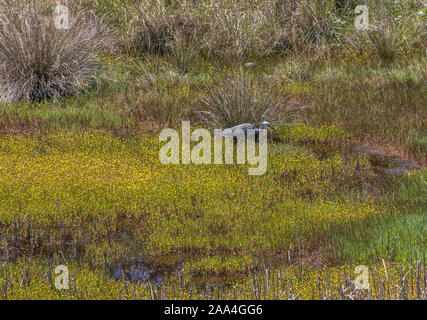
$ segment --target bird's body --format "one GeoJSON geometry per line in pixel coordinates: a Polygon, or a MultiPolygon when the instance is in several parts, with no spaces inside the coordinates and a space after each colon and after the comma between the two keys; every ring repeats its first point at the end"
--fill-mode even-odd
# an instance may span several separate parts
{"type": "Polygon", "coordinates": [[[267,128],[265,127],[269,127],[271,128],[270,124],[266,121],[262,121],[259,128],[256,128],[255,124],[247,123],[241,124],[225,129],[218,133],[220,134],[218,135],[225,136],[239,137],[244,136],[246,139],[247,137],[248,130],[255,130],[255,137],[258,137],[259,135],[260,130],[267,128]]]}
{"type": "Polygon", "coordinates": [[[242,136],[242,135],[246,137],[247,135],[247,131],[251,129],[256,129],[255,125],[254,125],[250,123],[244,123],[246,124],[241,124],[234,126],[230,128],[227,128],[221,131],[219,134],[225,136],[231,136],[235,137],[242,136]]]}

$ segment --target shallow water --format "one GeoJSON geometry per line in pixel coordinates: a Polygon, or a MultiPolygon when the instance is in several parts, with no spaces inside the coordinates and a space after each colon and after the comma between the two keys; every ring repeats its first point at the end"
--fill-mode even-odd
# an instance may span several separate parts
{"type": "Polygon", "coordinates": [[[178,266],[175,267],[166,265],[157,266],[147,262],[143,259],[137,259],[126,262],[116,263],[109,266],[109,273],[111,277],[117,280],[126,280],[132,283],[141,282],[145,282],[150,283],[156,285],[161,283],[174,272],[178,271],[180,267],[178,266]]]}

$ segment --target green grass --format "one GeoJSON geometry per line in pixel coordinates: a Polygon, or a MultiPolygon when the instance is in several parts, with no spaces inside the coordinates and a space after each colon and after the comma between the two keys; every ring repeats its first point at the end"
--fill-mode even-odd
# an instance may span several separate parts
{"type": "Polygon", "coordinates": [[[337,66],[331,65],[317,72],[317,76],[313,83],[315,102],[315,106],[308,110],[308,117],[313,123],[318,125],[326,123],[335,124],[363,140],[378,136],[397,145],[406,146],[415,154],[425,156],[426,145],[422,142],[427,131],[425,124],[427,92],[423,87],[427,76],[424,66],[424,62],[421,57],[416,57],[407,61],[403,60],[388,67],[374,66],[369,63],[359,65],[354,63],[350,60],[339,63],[337,66]],[[413,132],[409,136],[408,132],[413,132]]]}
{"type": "Polygon", "coordinates": [[[101,222],[116,218],[123,212],[130,218],[141,219],[148,233],[142,237],[148,250],[152,253],[174,250],[211,250],[226,251],[240,250],[257,253],[286,250],[292,242],[304,239],[307,243],[319,241],[332,226],[379,215],[387,209],[369,197],[362,197],[360,202],[354,202],[346,196],[347,182],[337,181],[334,172],[353,173],[355,162],[345,163],[339,154],[326,161],[317,160],[312,154],[300,150],[285,152],[278,151],[270,154],[267,173],[261,177],[249,176],[246,165],[166,165],[161,165],[158,158],[159,144],[152,135],[144,135],[138,138],[126,137],[120,138],[101,133],[79,134],[60,132],[40,137],[8,136],[1,140],[0,147],[2,154],[0,160],[3,186],[0,197],[0,215],[4,221],[12,222],[14,218],[26,215],[41,223],[49,223],[57,199],[61,207],[63,223],[75,225],[79,221],[96,218],[101,222]],[[181,181],[179,186],[172,182],[181,181]]]}
{"type": "Polygon", "coordinates": [[[237,18],[217,9],[206,0],[185,7],[179,2],[143,2],[152,9],[143,11],[131,0],[112,1],[80,2],[100,15],[107,14],[110,24],[120,35],[115,48],[104,61],[104,71],[90,90],[55,101],[0,103],[0,255],[6,262],[0,266],[0,296],[5,299],[68,299],[87,298],[124,299],[161,298],[196,299],[219,298],[339,299],[358,298],[387,299],[425,299],[425,270],[427,181],[425,168],[397,178],[385,178],[377,174],[367,158],[347,155],[344,151],[360,144],[380,146],[424,166],[427,153],[425,39],[426,12],[418,0],[386,4],[376,0],[369,3],[371,21],[385,31],[354,32],[354,1],[347,10],[338,9],[333,0],[322,6],[310,0],[295,3],[295,8],[273,8],[270,3],[222,1],[222,7],[248,13],[237,18]],[[295,107],[298,113],[268,120],[275,125],[275,133],[269,143],[267,174],[249,177],[247,165],[160,165],[158,132],[165,127],[179,128],[182,120],[191,120],[192,125],[213,129],[197,115],[204,108],[201,99],[208,91],[227,86],[225,80],[243,70],[264,84],[275,86],[273,94],[287,101],[282,108],[295,107]],[[169,270],[161,287],[145,282],[133,283],[112,279],[110,273],[113,265],[122,265],[127,272],[134,257],[149,261],[150,265],[169,270]],[[172,31],[161,53],[142,52],[143,18],[153,29],[166,24],[172,31]],[[53,288],[53,267],[66,264],[72,273],[71,289],[62,293],[53,288]],[[370,290],[361,292],[351,285],[356,264],[370,265],[370,290]],[[192,21],[209,21],[190,28],[191,37],[185,39],[179,26],[192,21]]]}
{"type": "Polygon", "coordinates": [[[382,218],[369,225],[353,225],[352,228],[347,228],[339,231],[333,241],[333,245],[336,245],[339,255],[338,259],[342,259],[342,261],[355,261],[358,259],[380,262],[382,258],[388,261],[394,261],[411,263],[415,261],[425,259],[425,251],[427,246],[426,231],[426,209],[419,208],[410,213],[402,214],[397,214],[382,218]]]}
{"type": "MultiPolygon", "coordinates": [[[[405,193],[398,190],[386,196],[363,194],[360,185],[353,183],[356,161],[346,161],[338,154],[321,161],[308,152],[297,149],[271,147],[266,174],[260,177],[248,176],[246,165],[203,165],[161,165],[158,158],[159,144],[153,135],[147,134],[137,137],[117,137],[103,132],[71,133],[64,131],[41,136],[5,136],[0,141],[0,166],[2,189],[0,195],[0,216],[11,233],[15,221],[21,221],[25,216],[34,223],[35,233],[52,228],[51,238],[62,237],[57,225],[58,218],[77,244],[100,253],[108,248],[110,227],[116,230],[111,236],[115,239],[116,254],[129,244],[121,241],[123,232],[142,245],[136,249],[147,254],[207,252],[226,255],[238,251],[244,260],[253,255],[286,254],[290,248],[301,245],[308,250],[314,246],[325,247],[331,255],[333,249],[328,245],[334,240],[333,231],[339,230],[338,236],[348,237],[350,243],[359,238],[364,239],[365,252],[370,252],[370,245],[377,245],[365,236],[377,234],[386,237],[387,224],[395,226],[402,222],[399,218],[393,223],[388,222],[389,215],[396,212],[395,205],[405,210],[411,203],[405,203],[405,193]],[[94,231],[92,223],[86,228],[77,227],[87,221],[95,222],[99,229],[86,244],[84,234],[94,231]],[[377,227],[375,232],[361,232],[377,227]],[[73,235],[76,226],[80,231],[73,235]],[[173,181],[182,181],[178,186],[173,181]]],[[[417,188],[426,183],[421,172],[410,177],[399,187],[414,199],[410,208],[419,208],[425,198],[424,187],[416,198],[417,188]]],[[[410,231],[416,244],[426,230],[410,231]]],[[[344,246],[354,253],[353,259],[359,255],[349,244],[344,246]]],[[[101,255],[96,260],[103,261],[101,255]]],[[[82,259],[90,258],[83,254],[82,259]]]]}
{"type": "MultiPolygon", "coordinates": [[[[389,67],[374,66],[372,61],[358,62],[358,56],[350,57],[349,60],[331,61],[323,67],[292,62],[292,57],[288,63],[294,63],[292,69],[287,69],[289,64],[283,65],[278,58],[269,59],[248,71],[264,81],[280,88],[280,92],[274,93],[283,95],[291,103],[302,101],[301,106],[310,106],[298,113],[297,119],[304,117],[306,122],[321,128],[325,124],[331,124],[362,142],[378,141],[403,149],[422,161],[425,154],[425,112],[424,103],[427,97],[422,85],[427,79],[420,56],[407,61],[402,60],[389,67]],[[301,77],[297,72],[303,72],[310,75],[301,77]],[[305,71],[292,71],[301,67],[305,71]]],[[[58,103],[46,102],[37,105],[26,103],[0,105],[0,127],[9,128],[22,128],[42,130],[64,128],[80,129],[91,128],[125,131],[130,129],[140,131],[150,130],[176,124],[183,120],[200,121],[195,110],[204,110],[201,98],[205,93],[206,88],[216,88],[224,78],[233,74],[235,68],[220,64],[216,66],[205,60],[197,62],[197,70],[187,74],[181,74],[164,57],[139,62],[132,60],[111,64],[98,86],[87,93],[76,97],[65,98],[58,103]],[[108,79],[121,79],[112,81],[108,79]]]]}

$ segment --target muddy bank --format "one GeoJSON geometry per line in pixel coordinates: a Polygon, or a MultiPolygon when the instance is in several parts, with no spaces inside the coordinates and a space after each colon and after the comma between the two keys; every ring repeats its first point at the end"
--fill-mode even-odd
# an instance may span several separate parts
{"type": "Polygon", "coordinates": [[[422,166],[408,161],[395,156],[388,155],[382,148],[376,147],[360,146],[356,146],[351,149],[350,154],[357,155],[361,155],[367,157],[371,165],[374,172],[381,175],[392,177],[396,177],[401,176],[408,173],[413,170],[418,170],[422,168],[422,166]]]}

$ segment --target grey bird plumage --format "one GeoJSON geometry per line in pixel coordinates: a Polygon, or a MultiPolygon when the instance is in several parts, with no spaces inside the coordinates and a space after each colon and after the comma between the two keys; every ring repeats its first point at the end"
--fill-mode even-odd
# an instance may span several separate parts
{"type": "Polygon", "coordinates": [[[264,129],[267,127],[272,128],[269,122],[265,121],[261,121],[258,129],[254,124],[248,123],[240,124],[230,128],[227,128],[218,133],[220,134],[218,135],[224,136],[228,136],[237,137],[242,136],[247,137],[247,133],[249,129],[255,130],[255,136],[257,137],[259,134],[260,130],[264,129]]]}

